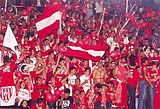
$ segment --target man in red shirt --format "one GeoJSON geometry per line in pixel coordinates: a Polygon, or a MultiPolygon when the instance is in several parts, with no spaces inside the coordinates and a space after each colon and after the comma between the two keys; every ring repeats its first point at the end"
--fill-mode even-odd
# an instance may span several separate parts
{"type": "Polygon", "coordinates": [[[149,58],[145,57],[143,59],[142,57],[141,64],[142,62],[141,75],[138,77],[140,77],[139,80],[139,92],[138,105],[138,109],[146,109],[146,102],[147,94],[146,96],[147,91],[147,87],[148,83],[151,84],[149,80],[148,82],[148,79],[146,75],[146,72],[148,68],[148,59],[149,58]]]}
{"type": "Polygon", "coordinates": [[[17,67],[15,63],[14,62],[10,62],[10,60],[9,56],[4,56],[3,60],[3,64],[0,68],[0,106],[11,106],[15,104],[16,91],[15,88],[13,76],[14,69],[18,68],[17,67]]]}
{"type": "Polygon", "coordinates": [[[151,68],[149,68],[146,74],[146,75],[148,79],[150,84],[148,85],[147,89],[149,100],[150,101],[149,104],[150,109],[154,109],[154,91],[157,79],[158,80],[159,79],[157,66],[155,62],[153,62],[151,68]]]}
{"type": "Polygon", "coordinates": [[[130,68],[130,69],[129,73],[130,71],[129,76],[127,80],[128,97],[128,108],[131,109],[136,109],[135,105],[136,95],[136,88],[138,84],[138,79],[140,74],[138,70],[138,67],[134,67],[130,68]]]}
{"type": "Polygon", "coordinates": [[[15,65],[15,64],[10,62],[9,56],[4,56],[4,60],[3,58],[4,63],[0,68],[0,78],[1,76],[0,86],[4,87],[5,86],[14,86],[13,73],[14,70],[16,66],[15,65]]]}

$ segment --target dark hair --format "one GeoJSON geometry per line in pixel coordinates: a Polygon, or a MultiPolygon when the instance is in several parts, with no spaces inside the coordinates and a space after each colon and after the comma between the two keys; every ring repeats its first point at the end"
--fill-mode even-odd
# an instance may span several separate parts
{"type": "Polygon", "coordinates": [[[75,69],[77,69],[73,66],[69,68],[69,71],[71,71],[75,69]]]}
{"type": "Polygon", "coordinates": [[[144,62],[148,61],[148,58],[147,57],[143,57],[141,61],[141,64],[146,63],[144,62]]]}
{"type": "Polygon", "coordinates": [[[111,84],[113,87],[115,85],[113,81],[108,81],[108,84],[111,84]]]}
{"type": "Polygon", "coordinates": [[[25,61],[28,57],[30,60],[30,56],[26,56],[25,59],[25,61]]]}
{"type": "Polygon", "coordinates": [[[37,103],[38,104],[43,103],[43,98],[38,98],[37,103]]]}
{"type": "Polygon", "coordinates": [[[66,93],[70,94],[70,89],[68,88],[67,87],[64,91],[64,93],[66,93]]]}
{"type": "Polygon", "coordinates": [[[101,88],[102,88],[102,85],[100,83],[96,83],[94,87],[101,88]]]}
{"type": "Polygon", "coordinates": [[[70,56],[70,61],[72,61],[75,57],[73,55],[71,58],[70,56]]]}
{"type": "Polygon", "coordinates": [[[10,60],[9,56],[4,56],[3,60],[4,64],[6,62],[10,62],[10,60]]]}
{"type": "Polygon", "coordinates": [[[24,101],[26,101],[27,103],[27,107],[29,103],[28,102],[27,100],[23,100],[22,100],[20,104],[21,109],[23,106],[24,105],[22,105],[24,101]]]}
{"type": "Polygon", "coordinates": [[[85,68],[85,73],[88,69],[90,72],[90,70],[89,66],[88,68],[85,68]]]}
{"type": "Polygon", "coordinates": [[[54,51],[51,51],[47,54],[50,55],[53,53],[54,55],[54,51]]]}

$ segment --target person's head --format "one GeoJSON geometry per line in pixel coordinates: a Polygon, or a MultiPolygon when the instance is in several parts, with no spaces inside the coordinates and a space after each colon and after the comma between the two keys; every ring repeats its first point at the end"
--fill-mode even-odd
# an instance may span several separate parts
{"type": "Polygon", "coordinates": [[[51,77],[50,82],[51,85],[55,85],[55,78],[53,77],[51,77]]]}
{"type": "Polygon", "coordinates": [[[94,87],[95,92],[96,91],[97,91],[101,90],[99,89],[103,87],[102,86],[100,83],[96,83],[94,87]]]}
{"type": "Polygon", "coordinates": [[[85,75],[89,76],[90,72],[90,68],[85,68],[85,75]]]}
{"type": "Polygon", "coordinates": [[[88,60],[84,60],[83,62],[83,66],[86,67],[90,66],[89,65],[89,64],[88,60]]]}
{"type": "Polygon", "coordinates": [[[81,89],[80,94],[83,98],[85,95],[85,94],[84,90],[82,90],[81,89]]]}
{"type": "Polygon", "coordinates": [[[36,53],[36,57],[39,58],[41,58],[42,54],[42,52],[41,51],[37,51],[36,53]]]}
{"type": "Polygon", "coordinates": [[[72,75],[76,74],[76,68],[73,66],[69,68],[70,74],[74,74],[72,75]]]}
{"type": "Polygon", "coordinates": [[[76,57],[70,57],[70,61],[73,63],[76,63],[77,61],[76,57]]]}
{"type": "Polygon", "coordinates": [[[26,85],[24,81],[21,81],[20,84],[20,88],[24,89],[26,85]]]}
{"type": "Polygon", "coordinates": [[[60,64],[64,64],[65,60],[64,58],[60,58],[59,62],[60,64]]]}
{"type": "Polygon", "coordinates": [[[28,63],[29,65],[30,61],[30,56],[26,56],[25,61],[25,63],[28,63]]]}
{"type": "Polygon", "coordinates": [[[26,100],[22,100],[21,104],[20,102],[20,107],[25,107],[23,108],[28,107],[28,101],[26,100]]]}
{"type": "Polygon", "coordinates": [[[108,87],[109,89],[114,87],[114,85],[113,81],[109,81],[108,83],[108,87]]]}
{"type": "Polygon", "coordinates": [[[4,56],[3,61],[3,63],[9,63],[10,61],[10,60],[9,56],[4,56]]]}
{"type": "Polygon", "coordinates": [[[42,78],[41,77],[37,77],[36,79],[36,83],[39,85],[42,84],[42,78]]]}
{"type": "Polygon", "coordinates": [[[68,98],[70,94],[70,89],[68,88],[67,87],[64,91],[64,98],[68,98]]]}
{"type": "Polygon", "coordinates": [[[103,62],[101,61],[97,63],[99,64],[97,66],[100,68],[104,67],[103,66],[103,62]]]}
{"type": "Polygon", "coordinates": [[[154,50],[153,56],[156,57],[159,55],[159,51],[158,50],[154,50]]]}
{"type": "Polygon", "coordinates": [[[78,90],[74,90],[74,96],[79,96],[79,91],[78,90]]]}
{"type": "Polygon", "coordinates": [[[50,59],[54,59],[55,55],[54,57],[54,51],[50,51],[48,54],[48,56],[50,59]]]}
{"type": "Polygon", "coordinates": [[[106,92],[106,86],[107,85],[103,84],[101,90],[102,92],[106,92]]]}
{"type": "Polygon", "coordinates": [[[40,98],[38,99],[36,105],[37,103],[38,107],[42,107],[43,105],[43,98],[40,98]]]}
{"type": "Polygon", "coordinates": [[[126,57],[122,57],[121,60],[121,64],[127,63],[126,62],[126,57]]]}
{"type": "Polygon", "coordinates": [[[153,62],[151,63],[152,67],[151,65],[152,69],[152,70],[156,70],[157,68],[157,63],[155,62],[153,62]]]}
{"type": "Polygon", "coordinates": [[[114,69],[116,68],[116,64],[115,61],[112,61],[111,64],[111,68],[114,69]]]}
{"type": "Polygon", "coordinates": [[[81,79],[77,78],[75,80],[75,85],[80,85],[80,80],[81,79]]]}
{"type": "Polygon", "coordinates": [[[141,61],[141,64],[144,65],[148,65],[148,58],[147,57],[143,57],[141,61]]]}

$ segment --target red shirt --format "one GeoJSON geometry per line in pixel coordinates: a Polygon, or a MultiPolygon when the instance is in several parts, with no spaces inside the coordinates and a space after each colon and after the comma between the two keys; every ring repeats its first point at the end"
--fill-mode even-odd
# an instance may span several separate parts
{"type": "Polygon", "coordinates": [[[136,69],[132,68],[133,69],[130,69],[131,74],[132,72],[132,76],[127,79],[127,83],[132,86],[135,87],[137,86],[139,78],[140,72],[136,69]]]}
{"type": "Polygon", "coordinates": [[[14,86],[13,73],[14,68],[16,68],[16,64],[14,63],[10,63],[10,65],[8,65],[2,70],[0,70],[0,75],[2,79],[1,78],[0,86],[14,86]]]}
{"type": "Polygon", "coordinates": [[[72,87],[73,94],[75,90],[78,90],[79,92],[83,90],[83,87],[81,86],[73,85],[73,89],[72,87]]]}
{"type": "MultiPolygon", "coordinates": [[[[150,79],[155,79],[158,75],[158,71],[152,69],[152,68],[148,68],[150,69],[147,69],[146,75],[150,77],[150,79]]],[[[154,85],[157,83],[152,81],[150,82],[154,85]]]]}

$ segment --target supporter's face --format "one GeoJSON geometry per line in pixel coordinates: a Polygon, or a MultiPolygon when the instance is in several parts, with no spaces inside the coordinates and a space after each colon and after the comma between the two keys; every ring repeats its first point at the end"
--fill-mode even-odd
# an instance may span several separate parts
{"type": "Polygon", "coordinates": [[[79,79],[76,79],[75,82],[76,85],[79,85],[80,83],[79,79]]]}
{"type": "Polygon", "coordinates": [[[75,58],[73,58],[72,62],[75,63],[77,62],[77,59],[75,58]]]}
{"type": "Polygon", "coordinates": [[[26,62],[29,63],[30,62],[30,58],[26,58],[26,62]]]}
{"type": "Polygon", "coordinates": [[[155,52],[154,51],[153,56],[157,57],[159,55],[157,54],[159,53],[155,52]]]}
{"type": "Polygon", "coordinates": [[[116,68],[116,64],[115,63],[111,63],[111,68],[116,68]]]}
{"type": "Polygon", "coordinates": [[[123,65],[126,61],[124,58],[122,58],[121,62],[123,65]]]}
{"type": "Polygon", "coordinates": [[[156,70],[157,66],[156,68],[156,65],[152,65],[152,69],[155,70],[156,70]]]}
{"type": "Polygon", "coordinates": [[[104,92],[106,91],[106,87],[104,86],[103,85],[101,91],[104,92]]]}
{"type": "Polygon", "coordinates": [[[27,107],[27,101],[23,101],[22,103],[22,107],[27,107]]]}
{"type": "Polygon", "coordinates": [[[99,88],[95,87],[94,89],[95,91],[99,91],[99,88]]]}
{"type": "Polygon", "coordinates": [[[43,102],[41,103],[39,103],[38,106],[41,107],[43,106],[43,102]]]}
{"type": "Polygon", "coordinates": [[[42,84],[42,80],[43,79],[39,78],[38,77],[37,84],[42,84]]]}
{"type": "Polygon", "coordinates": [[[86,70],[85,74],[88,75],[90,74],[90,70],[86,70]]]}
{"type": "Polygon", "coordinates": [[[88,66],[88,64],[89,64],[87,60],[84,61],[84,66],[88,66]]]}
{"type": "Polygon", "coordinates": [[[73,74],[77,73],[76,72],[76,69],[74,69],[70,72],[73,74]]]}
{"type": "Polygon", "coordinates": [[[73,93],[77,96],[79,95],[79,91],[77,90],[73,93]]]}
{"type": "Polygon", "coordinates": [[[21,88],[24,89],[25,87],[25,83],[23,81],[21,84],[21,88]]]}
{"type": "Polygon", "coordinates": [[[85,93],[83,92],[81,92],[81,96],[84,97],[85,95],[85,93]]]}
{"type": "Polygon", "coordinates": [[[49,56],[49,58],[54,58],[54,53],[51,53],[49,56]]]}
{"type": "Polygon", "coordinates": [[[54,85],[55,85],[55,79],[53,78],[51,78],[51,84],[54,85]]]}
{"type": "Polygon", "coordinates": [[[64,98],[68,98],[69,97],[69,93],[64,93],[64,98]]]}
{"type": "Polygon", "coordinates": [[[41,52],[37,52],[37,57],[41,57],[41,52]]]}
{"type": "Polygon", "coordinates": [[[99,62],[98,65],[98,67],[102,68],[103,65],[102,62],[99,62]]]}

